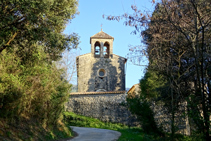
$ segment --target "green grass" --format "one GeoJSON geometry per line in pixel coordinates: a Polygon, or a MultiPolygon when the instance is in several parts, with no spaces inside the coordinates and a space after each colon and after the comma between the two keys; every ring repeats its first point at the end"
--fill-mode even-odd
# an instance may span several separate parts
{"type": "MultiPolygon", "coordinates": [[[[74,114],[74,113],[69,112],[65,112],[64,115],[64,119],[66,124],[71,126],[88,127],[96,128],[107,129],[113,130],[121,132],[121,135],[118,141],[152,141],[156,140],[161,141],[167,141],[171,140],[170,134],[168,133],[165,134],[165,137],[161,137],[157,135],[153,134],[146,134],[141,128],[137,127],[129,127],[125,125],[114,123],[107,122],[103,122],[97,119],[83,116],[74,114]]],[[[177,141],[204,141],[198,136],[191,136],[193,137],[185,136],[180,134],[176,134],[174,140],[177,141]]]]}
{"type": "Polygon", "coordinates": [[[99,128],[104,129],[108,129],[118,131],[122,134],[118,141],[143,141],[152,140],[154,139],[150,136],[145,134],[144,133],[142,129],[137,127],[129,128],[129,127],[125,125],[112,123],[108,122],[103,122],[97,119],[83,116],[74,114],[74,113],[69,112],[65,112],[64,114],[65,116],[65,120],[67,124],[73,126],[86,127],[99,128]]]}

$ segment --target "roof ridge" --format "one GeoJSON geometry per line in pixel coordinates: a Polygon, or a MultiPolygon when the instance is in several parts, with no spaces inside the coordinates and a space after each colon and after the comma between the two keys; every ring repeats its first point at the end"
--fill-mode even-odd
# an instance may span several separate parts
{"type": "Polygon", "coordinates": [[[113,39],[115,38],[106,33],[102,31],[99,32],[89,38],[102,38],[109,39],[113,39]]]}

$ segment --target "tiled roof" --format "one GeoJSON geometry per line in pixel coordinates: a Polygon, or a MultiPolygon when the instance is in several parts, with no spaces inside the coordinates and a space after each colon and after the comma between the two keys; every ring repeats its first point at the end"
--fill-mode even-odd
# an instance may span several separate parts
{"type": "Polygon", "coordinates": [[[107,91],[105,92],[78,92],[70,93],[70,95],[92,95],[105,94],[123,94],[127,92],[125,91],[107,91]]]}
{"type": "Polygon", "coordinates": [[[139,82],[138,84],[134,84],[128,91],[128,93],[133,93],[134,92],[136,87],[139,87],[139,82]]]}
{"type": "Polygon", "coordinates": [[[101,31],[96,34],[90,37],[90,39],[95,38],[109,39],[113,39],[115,38],[102,31],[101,31]]]}

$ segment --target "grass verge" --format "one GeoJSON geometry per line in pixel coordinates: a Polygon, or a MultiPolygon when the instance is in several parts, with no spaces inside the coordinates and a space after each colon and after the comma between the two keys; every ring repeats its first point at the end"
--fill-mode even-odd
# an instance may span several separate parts
{"type": "Polygon", "coordinates": [[[142,129],[137,127],[133,127],[129,128],[130,127],[120,124],[107,122],[103,122],[97,119],[83,116],[74,114],[74,113],[69,112],[65,112],[64,114],[65,118],[64,117],[66,124],[73,126],[86,127],[99,128],[104,129],[108,129],[118,131],[122,134],[118,141],[148,141],[153,140],[152,136],[144,134],[144,133],[142,129]]]}
{"type": "MultiPolygon", "coordinates": [[[[107,122],[103,122],[97,119],[83,116],[79,115],[74,114],[76,113],[69,112],[65,112],[64,115],[65,124],[72,126],[84,127],[88,127],[106,129],[115,130],[121,132],[121,135],[118,141],[155,141],[153,140],[160,141],[167,141],[172,140],[169,133],[166,133],[165,136],[159,136],[152,134],[146,134],[141,128],[137,127],[129,127],[125,125],[114,123],[107,122]]],[[[176,134],[174,140],[175,141],[203,141],[200,137],[196,136],[185,136],[180,134],[176,134]]]]}

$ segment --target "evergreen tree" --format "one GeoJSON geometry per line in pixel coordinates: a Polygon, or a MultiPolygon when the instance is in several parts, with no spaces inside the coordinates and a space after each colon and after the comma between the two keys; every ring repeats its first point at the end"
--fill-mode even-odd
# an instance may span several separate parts
{"type": "Polygon", "coordinates": [[[78,38],[77,34],[66,35],[62,33],[66,25],[77,13],[77,0],[8,0],[6,1],[1,1],[0,4],[1,9],[0,12],[0,117],[7,119],[35,118],[44,125],[48,126],[49,124],[53,124],[62,119],[62,113],[64,109],[64,102],[68,99],[71,86],[62,76],[65,70],[59,69],[56,66],[54,61],[61,59],[63,50],[70,50],[77,47],[78,43],[78,38]]]}

